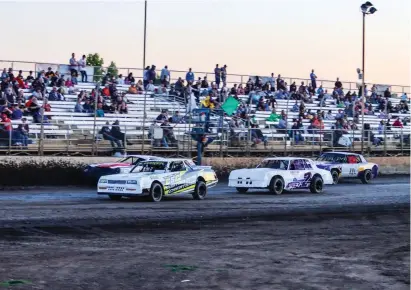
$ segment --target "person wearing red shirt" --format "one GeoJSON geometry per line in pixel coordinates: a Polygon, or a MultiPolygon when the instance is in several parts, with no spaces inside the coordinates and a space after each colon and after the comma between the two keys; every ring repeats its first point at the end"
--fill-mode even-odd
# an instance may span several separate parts
{"type": "Polygon", "coordinates": [[[399,116],[394,122],[392,125],[392,127],[400,128],[404,128],[403,127],[402,121],[401,123],[399,116]]]}

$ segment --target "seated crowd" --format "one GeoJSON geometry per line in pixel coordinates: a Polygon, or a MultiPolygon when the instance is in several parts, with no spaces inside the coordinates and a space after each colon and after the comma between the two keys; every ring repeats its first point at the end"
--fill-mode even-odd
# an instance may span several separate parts
{"type": "MultiPolygon", "coordinates": [[[[264,78],[257,76],[249,79],[246,84],[234,84],[230,89],[227,85],[227,66],[214,68],[215,82],[209,82],[206,76],[196,79],[190,67],[184,79],[180,77],[176,82],[171,83],[171,74],[167,66],[163,68],[158,79],[155,65],[145,68],[142,80],[136,80],[131,72],[124,79],[122,75],[115,76],[108,73],[102,78],[100,91],[93,89],[90,93],[76,88],[80,71],[82,82],[87,82],[85,67],[86,58],[76,61],[73,53],[70,63],[70,72],[67,77],[49,67],[47,71],[31,72],[25,78],[20,70],[15,77],[13,69],[4,69],[0,78],[0,111],[3,124],[1,128],[3,133],[14,134],[13,141],[27,147],[27,135],[29,131],[26,121],[30,117],[33,123],[49,124],[51,119],[43,113],[52,111],[49,101],[66,101],[66,95],[77,95],[77,100],[73,108],[73,112],[94,114],[98,117],[103,117],[107,113],[128,114],[128,104],[134,104],[127,98],[127,94],[141,94],[145,91],[160,95],[173,96],[178,100],[185,102],[188,108],[200,108],[219,109],[230,96],[236,99],[241,103],[231,117],[226,115],[232,136],[237,136],[236,128],[251,126],[254,144],[261,142],[267,145],[267,139],[262,133],[257,123],[253,119],[257,111],[272,112],[266,121],[278,123],[273,125],[280,133],[290,129],[290,136],[296,143],[305,140],[299,132],[303,129],[314,134],[318,130],[324,129],[323,120],[336,120],[334,127],[344,130],[357,130],[362,107],[366,115],[377,115],[382,119],[389,119],[391,113],[409,113],[408,96],[404,92],[399,103],[394,105],[390,102],[391,94],[388,88],[382,95],[377,93],[375,85],[371,89],[370,95],[365,85],[366,101],[363,105],[361,87],[358,93],[349,91],[345,93],[341,81],[337,79],[331,92],[316,84],[316,76],[313,69],[310,75],[311,82],[306,84],[302,81],[298,87],[295,82],[289,85],[282,79],[281,75],[264,78]],[[277,102],[280,98],[293,101],[291,111],[299,114],[289,126],[284,110],[279,114],[275,113],[278,109],[277,102]],[[306,104],[312,104],[318,101],[318,106],[326,109],[313,112],[306,108],[306,104]],[[12,120],[22,120],[22,125],[15,129],[8,125],[12,120]],[[338,113],[334,116],[331,110],[325,113],[329,105],[339,108],[338,113]],[[118,85],[129,85],[127,91],[118,91],[118,85]],[[308,127],[304,128],[303,119],[309,119],[308,127]],[[30,96],[25,97],[24,90],[30,90],[30,96]],[[244,100],[243,95],[249,95],[244,100]],[[353,118],[349,122],[348,117],[353,118]]],[[[175,143],[175,138],[170,123],[185,123],[185,117],[178,114],[168,118],[167,112],[163,112],[155,121],[163,128],[164,138],[162,145],[167,148],[169,143],[175,143]]],[[[110,131],[106,125],[100,130],[103,138],[110,141],[115,147],[123,147],[124,136],[115,131],[118,125],[114,124],[110,131]]],[[[391,121],[388,120],[383,126],[388,126],[391,121]]]]}

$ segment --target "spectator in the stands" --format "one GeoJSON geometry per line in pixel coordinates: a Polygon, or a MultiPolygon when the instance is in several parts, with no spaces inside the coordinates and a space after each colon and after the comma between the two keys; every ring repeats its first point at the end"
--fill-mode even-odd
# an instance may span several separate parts
{"type": "Polygon", "coordinates": [[[127,105],[125,101],[122,101],[122,102],[118,104],[117,111],[121,114],[126,114],[128,113],[128,109],[127,105]]]}
{"type": "Polygon", "coordinates": [[[23,118],[21,119],[22,123],[18,125],[18,127],[16,131],[16,137],[15,135],[16,140],[22,144],[23,148],[27,149],[28,143],[29,145],[29,140],[28,136],[30,129],[26,118],[23,118]]]}
{"type": "Polygon", "coordinates": [[[75,57],[75,53],[72,53],[72,56],[69,61],[69,66],[71,73],[72,78],[73,76],[77,76],[78,74],[77,70],[78,68],[78,63],[75,57]]]}
{"type": "Polygon", "coordinates": [[[226,85],[227,81],[227,65],[224,65],[221,69],[221,79],[224,85],[226,85]]]}
{"type": "Polygon", "coordinates": [[[173,128],[169,123],[168,119],[165,119],[161,125],[162,130],[163,128],[163,146],[167,148],[171,145],[172,147],[176,146],[177,142],[176,137],[175,139],[173,128]]]}
{"type": "Polygon", "coordinates": [[[74,108],[74,112],[83,113],[87,112],[86,111],[83,106],[81,102],[82,102],[81,98],[78,98],[76,104],[74,108]]]}
{"type": "Polygon", "coordinates": [[[91,113],[95,110],[94,109],[91,104],[89,99],[86,99],[84,105],[83,104],[83,109],[84,109],[86,113],[91,113]]]}
{"type": "Polygon", "coordinates": [[[312,71],[310,75],[311,82],[311,86],[314,90],[315,89],[317,88],[316,81],[317,77],[314,72],[314,69],[312,69],[312,71]]]}
{"type": "Polygon", "coordinates": [[[149,82],[146,87],[146,90],[149,92],[154,92],[156,88],[155,87],[153,83],[153,80],[149,80],[149,82]]]}
{"type": "Polygon", "coordinates": [[[55,73],[53,72],[51,67],[48,67],[48,69],[46,73],[45,72],[45,77],[50,80],[51,78],[55,76],[55,73]]]}
{"type": "Polygon", "coordinates": [[[170,82],[170,71],[168,70],[168,66],[166,65],[161,71],[160,79],[161,83],[165,85],[166,86],[168,86],[170,82]]]}
{"type": "Polygon", "coordinates": [[[201,83],[201,88],[207,88],[207,89],[209,88],[209,84],[207,80],[207,76],[205,76],[201,83]]]}
{"type": "Polygon", "coordinates": [[[146,86],[147,86],[147,85],[151,80],[153,84],[154,84],[156,80],[156,66],[154,65],[152,65],[148,72],[148,78],[146,86]]]}
{"type": "Polygon", "coordinates": [[[273,126],[278,129],[276,130],[280,133],[285,133],[285,131],[287,128],[287,124],[286,117],[281,117],[279,121],[278,125],[275,125],[273,126]]]}
{"type": "Polygon", "coordinates": [[[13,69],[11,68],[9,68],[8,75],[10,79],[10,81],[14,81],[15,79],[15,77],[13,73],[13,69]]]}
{"type": "Polygon", "coordinates": [[[135,83],[135,78],[133,77],[133,73],[129,73],[127,77],[125,78],[124,83],[126,84],[130,84],[135,83]]]}
{"type": "Polygon", "coordinates": [[[124,80],[122,74],[119,74],[117,80],[116,78],[116,83],[119,85],[124,85],[124,80]]]}
{"type": "Polygon", "coordinates": [[[102,135],[104,140],[106,140],[110,141],[111,145],[115,151],[116,148],[122,148],[122,145],[120,141],[116,138],[112,136],[111,131],[109,127],[110,123],[107,121],[106,123],[101,129],[99,133],[102,135]]]}
{"type": "Polygon", "coordinates": [[[132,83],[128,90],[128,93],[131,94],[137,94],[138,92],[136,87],[134,83],[132,83]]]}
{"type": "Polygon", "coordinates": [[[2,132],[2,136],[4,135],[8,137],[6,138],[12,138],[12,125],[11,121],[8,116],[7,114],[3,113],[1,115],[1,122],[0,129],[2,132]]]}
{"type": "Polygon", "coordinates": [[[176,111],[174,115],[171,118],[171,122],[176,124],[181,123],[183,123],[183,118],[180,116],[179,111],[176,111]]]}
{"type": "Polygon", "coordinates": [[[96,117],[104,117],[104,113],[103,108],[102,110],[103,105],[102,103],[98,103],[97,106],[97,110],[95,111],[96,117]]]}
{"type": "Polygon", "coordinates": [[[340,89],[342,89],[342,84],[340,80],[339,79],[338,77],[335,83],[335,88],[340,89]]]}
{"type": "Polygon", "coordinates": [[[240,83],[237,90],[237,95],[244,95],[245,93],[245,91],[242,84],[240,83]]]}
{"type": "Polygon", "coordinates": [[[29,71],[29,74],[26,79],[26,82],[30,83],[33,82],[34,79],[33,75],[33,71],[29,71]]]}
{"type": "Polygon", "coordinates": [[[405,91],[401,97],[401,101],[403,102],[407,102],[408,100],[407,92],[406,94],[405,91]]]}
{"type": "Polygon", "coordinates": [[[195,78],[195,76],[193,72],[192,73],[192,68],[189,68],[189,70],[186,74],[186,81],[190,83],[193,83],[195,78]]]}
{"type": "Polygon", "coordinates": [[[184,85],[183,81],[181,77],[179,77],[174,86],[175,90],[180,93],[183,91],[184,85]]]}
{"type": "Polygon", "coordinates": [[[216,64],[216,66],[214,70],[215,78],[215,82],[218,89],[219,89],[221,80],[222,73],[222,69],[220,68],[218,64],[216,64]]]}
{"type": "Polygon", "coordinates": [[[384,96],[386,99],[391,98],[391,93],[388,87],[384,92],[384,96]]]}
{"type": "Polygon", "coordinates": [[[79,67],[81,75],[81,82],[87,82],[88,80],[86,69],[86,64],[87,60],[86,59],[86,55],[83,55],[81,59],[78,62],[79,67]]]}
{"type": "Polygon", "coordinates": [[[57,89],[57,87],[53,86],[53,87],[48,96],[48,99],[51,101],[60,101],[57,89]]]}
{"type": "Polygon", "coordinates": [[[290,133],[293,138],[296,145],[298,145],[299,142],[304,142],[304,138],[302,135],[304,132],[304,128],[301,122],[294,120],[293,126],[291,127],[291,131],[290,133]]]}
{"type": "Polygon", "coordinates": [[[295,101],[295,102],[291,110],[291,112],[299,112],[299,106],[298,101],[295,101]]]}
{"type": "Polygon", "coordinates": [[[264,143],[264,147],[266,148],[268,143],[268,139],[266,135],[265,137],[257,124],[251,124],[251,139],[253,142],[254,143],[250,146],[252,147],[256,147],[256,145],[262,142],[264,143]]]}
{"type": "Polygon", "coordinates": [[[136,86],[138,93],[140,93],[144,91],[143,83],[141,79],[139,80],[138,81],[136,86]]]}
{"type": "Polygon", "coordinates": [[[16,96],[12,88],[10,87],[9,87],[5,90],[4,95],[6,99],[8,104],[13,104],[15,102],[15,98],[16,96]]]}
{"type": "Polygon", "coordinates": [[[403,128],[403,125],[399,117],[394,121],[394,124],[393,122],[392,127],[397,128],[403,128]]]}
{"type": "Polygon", "coordinates": [[[116,120],[112,125],[111,131],[111,135],[115,138],[119,140],[123,145],[124,148],[125,143],[128,145],[132,145],[132,143],[128,140],[126,138],[125,134],[121,131],[120,124],[119,120],[116,120]]]}
{"type": "Polygon", "coordinates": [[[12,109],[11,119],[14,120],[20,120],[23,116],[23,112],[18,104],[13,104],[12,109]]]}
{"type": "Polygon", "coordinates": [[[334,120],[335,118],[332,112],[332,110],[329,110],[326,116],[325,117],[326,120],[334,120]]]}
{"type": "Polygon", "coordinates": [[[158,123],[162,123],[163,121],[168,119],[168,117],[167,110],[162,110],[161,114],[159,114],[159,115],[156,119],[156,120],[158,123]]]}
{"type": "Polygon", "coordinates": [[[4,68],[1,75],[1,80],[6,80],[4,79],[8,78],[8,74],[6,68],[4,68]]]}
{"type": "Polygon", "coordinates": [[[143,74],[143,83],[144,89],[148,83],[149,79],[149,74],[150,66],[148,66],[144,69],[143,74]]]}
{"type": "Polygon", "coordinates": [[[111,96],[109,86],[110,85],[106,84],[102,91],[102,95],[105,97],[109,97],[111,96]]]}

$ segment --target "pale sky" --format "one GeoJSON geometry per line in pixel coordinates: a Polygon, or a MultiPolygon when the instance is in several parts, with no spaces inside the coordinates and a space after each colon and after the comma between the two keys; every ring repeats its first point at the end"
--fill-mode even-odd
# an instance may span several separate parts
{"type": "MultiPolygon", "coordinates": [[[[343,81],[357,81],[356,68],[361,66],[362,32],[362,17],[359,7],[365,1],[353,0],[214,0],[183,1],[165,0],[148,0],[147,41],[147,65],[155,64],[159,70],[166,64],[171,69],[186,71],[190,66],[195,71],[212,71],[217,63],[221,65],[227,64],[229,73],[269,76],[271,72],[287,77],[308,78],[312,68],[320,79],[334,80],[337,76],[343,81]]],[[[78,57],[83,54],[98,52],[105,60],[107,66],[112,59],[120,67],[142,67],[143,39],[144,0],[132,1],[52,1],[0,2],[2,37],[0,56],[1,60],[21,60],[68,64],[71,53],[75,52],[78,57]]],[[[371,1],[378,10],[374,15],[366,16],[366,81],[372,83],[410,85],[411,47],[411,5],[409,0],[376,0],[371,1]]],[[[0,62],[1,69],[8,65],[0,62]]]]}

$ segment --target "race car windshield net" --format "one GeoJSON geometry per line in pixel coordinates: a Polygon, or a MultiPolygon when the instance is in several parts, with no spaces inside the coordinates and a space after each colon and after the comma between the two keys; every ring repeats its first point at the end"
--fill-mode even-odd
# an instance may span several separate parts
{"type": "Polygon", "coordinates": [[[135,172],[133,173],[140,172],[153,172],[157,170],[165,170],[167,167],[167,162],[161,161],[151,161],[149,162],[141,162],[136,165],[131,172],[135,172]]]}
{"type": "Polygon", "coordinates": [[[286,170],[288,169],[289,161],[287,160],[265,160],[257,167],[260,168],[269,168],[273,169],[286,170]]]}
{"type": "Polygon", "coordinates": [[[327,154],[324,154],[317,158],[317,161],[329,162],[342,163],[346,163],[346,156],[342,154],[336,154],[331,153],[327,154]]]}

